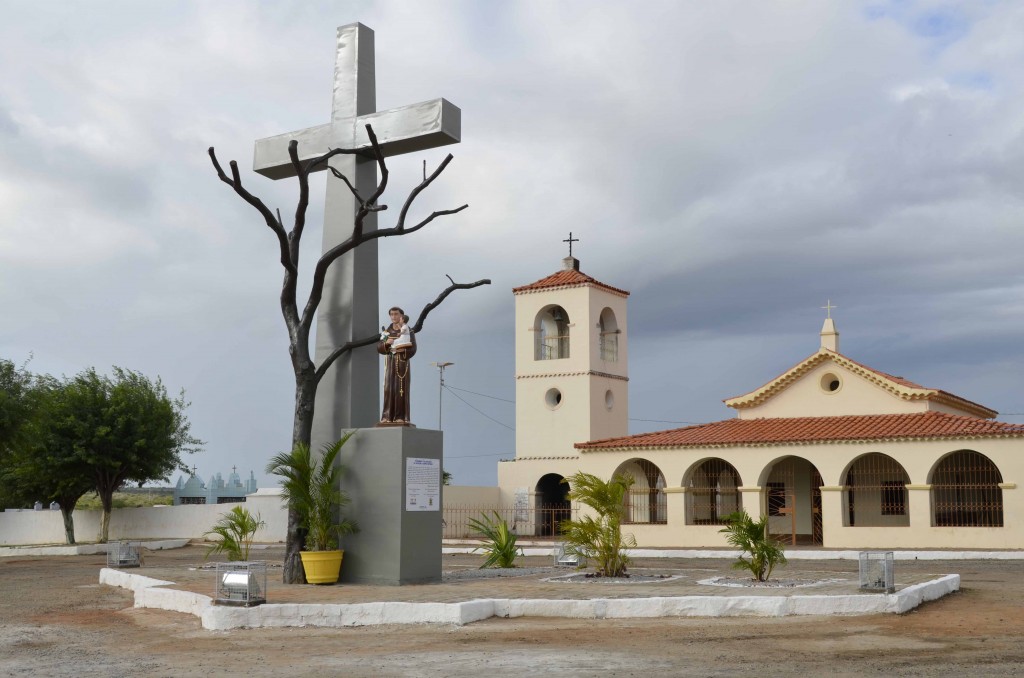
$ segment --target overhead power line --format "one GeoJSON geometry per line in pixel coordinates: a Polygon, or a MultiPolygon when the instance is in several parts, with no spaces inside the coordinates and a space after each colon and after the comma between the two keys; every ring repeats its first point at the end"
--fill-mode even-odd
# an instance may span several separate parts
{"type": "Polygon", "coordinates": [[[452,395],[472,409],[488,419],[510,430],[514,431],[515,429],[485,413],[471,404],[452,390],[453,389],[445,384],[444,388],[449,391],[452,395]]]}
{"type": "MultiPolygon", "coordinates": [[[[515,401],[508,399],[481,393],[445,384],[444,389],[453,390],[503,402],[515,404],[515,401]]],[[[669,420],[646,419],[640,418],[628,418],[632,421],[658,423],[667,423],[695,425],[707,422],[700,422],[669,420]]],[[[469,406],[468,402],[460,398],[465,403],[469,406]]]]}
{"type": "Polygon", "coordinates": [[[451,386],[447,384],[445,385],[447,388],[456,390],[487,398],[515,404],[515,401],[507,399],[489,395],[476,392],[465,389],[460,388],[451,386]]]}

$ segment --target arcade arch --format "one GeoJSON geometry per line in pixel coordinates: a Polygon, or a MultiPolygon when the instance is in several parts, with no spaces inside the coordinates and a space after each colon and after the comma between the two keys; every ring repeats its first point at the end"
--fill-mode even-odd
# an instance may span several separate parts
{"type": "Polygon", "coordinates": [[[886,454],[871,452],[856,458],[845,473],[844,512],[844,525],[852,527],[887,527],[910,526],[906,485],[910,482],[909,476],[901,464],[886,454]]]}
{"type": "Polygon", "coordinates": [[[795,456],[787,456],[776,460],[762,472],[762,497],[763,509],[769,518],[768,527],[770,534],[789,538],[791,544],[808,543],[818,545],[823,544],[823,531],[821,509],[821,494],[822,478],[816,467],[806,459],[795,456]]]}
{"type": "Polygon", "coordinates": [[[572,517],[571,504],[568,495],[571,488],[562,475],[555,473],[550,473],[541,477],[535,487],[535,510],[536,532],[537,536],[556,536],[561,534],[561,523],[572,517]]]}
{"type": "Polygon", "coordinates": [[[616,469],[615,474],[627,474],[635,480],[624,498],[625,510],[624,522],[636,524],[667,524],[667,503],[665,491],[666,483],[664,475],[658,467],[648,460],[641,458],[634,458],[623,463],[616,469]]]}
{"type": "Polygon", "coordinates": [[[999,486],[1003,481],[1000,471],[987,456],[972,450],[961,450],[949,454],[940,459],[930,475],[932,526],[943,527],[1003,527],[1003,511],[1002,490],[999,486]]]}
{"type": "Polygon", "coordinates": [[[738,473],[732,465],[720,458],[710,458],[697,463],[684,476],[683,486],[687,488],[685,496],[685,525],[726,525],[725,517],[741,508],[742,504],[739,488],[742,484],[738,473]]]}

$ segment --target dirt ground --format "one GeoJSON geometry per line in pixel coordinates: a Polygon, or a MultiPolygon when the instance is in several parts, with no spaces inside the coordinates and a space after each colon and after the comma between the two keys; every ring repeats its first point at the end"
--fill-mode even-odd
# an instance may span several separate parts
{"type": "MultiPolygon", "coordinates": [[[[130,592],[97,584],[103,556],[0,559],[0,676],[219,676],[223,675],[350,676],[547,676],[754,675],[930,675],[991,676],[1024,675],[1024,561],[897,562],[897,574],[960,573],[962,591],[901,616],[626,620],[494,619],[465,626],[431,625],[371,627],[343,629],[263,629],[222,632],[204,631],[196,617],[170,612],[133,609],[130,592]]],[[[793,561],[783,572],[796,577],[802,571],[829,571],[856,576],[855,561],[793,561]]],[[[722,574],[731,574],[726,561],[692,560],[658,560],[656,566],[698,570],[720,567],[722,574]]],[[[446,557],[445,567],[473,565],[474,556],[446,557]]],[[[173,557],[202,560],[202,549],[190,546],[173,557]]]]}

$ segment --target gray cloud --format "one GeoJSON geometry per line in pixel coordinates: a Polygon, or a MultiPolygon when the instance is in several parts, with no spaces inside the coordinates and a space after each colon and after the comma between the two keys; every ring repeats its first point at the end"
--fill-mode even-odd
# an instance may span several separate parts
{"type": "MultiPolygon", "coordinates": [[[[256,470],[289,440],[291,379],[277,299],[281,279],[272,236],[250,209],[216,180],[205,153],[209,145],[241,164],[247,185],[287,215],[294,204],[294,185],[249,174],[253,139],[321,123],[328,118],[335,25],[359,20],[376,29],[378,104],[381,109],[445,95],[463,109],[464,139],[459,146],[392,161],[391,210],[420,178],[422,158],[435,165],[449,149],[457,159],[418,204],[419,213],[469,202],[470,210],[413,236],[381,244],[382,285],[381,302],[419,309],[453,278],[493,278],[494,286],[458,295],[433,314],[421,342],[413,413],[423,425],[434,425],[437,407],[435,359],[457,362],[445,378],[454,386],[506,399],[514,398],[512,288],[556,271],[571,229],[586,273],[630,291],[631,405],[634,418],[700,421],[731,416],[719,400],[752,389],[815,350],[825,299],[834,301],[844,351],[862,362],[1017,413],[1024,408],[1006,373],[1021,362],[1020,321],[1024,137],[1020,129],[1024,8],[997,3],[957,9],[927,2],[856,4],[644,3],[643,9],[606,2],[489,3],[419,2],[312,3],[60,4],[8,6],[0,33],[0,61],[7,67],[0,88],[0,305],[0,355],[19,360],[34,351],[33,369],[58,373],[118,364],[161,375],[172,389],[187,388],[197,434],[210,442],[198,463],[204,475],[236,465],[256,470]]],[[[446,455],[459,483],[493,483],[496,458],[514,453],[513,433],[446,394],[446,455]]],[[[460,393],[489,416],[512,425],[512,404],[460,393]]],[[[312,204],[304,255],[308,263],[318,253],[322,205],[312,204]]],[[[637,432],[671,425],[636,421],[637,432]]]]}

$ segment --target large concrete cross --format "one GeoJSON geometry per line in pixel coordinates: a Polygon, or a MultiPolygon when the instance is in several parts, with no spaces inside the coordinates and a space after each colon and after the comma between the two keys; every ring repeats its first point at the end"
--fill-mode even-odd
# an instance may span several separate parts
{"type": "MultiPolygon", "coordinates": [[[[335,148],[371,148],[364,125],[371,124],[386,157],[460,142],[461,111],[443,98],[376,113],[373,31],[359,23],[338,27],[331,121],[326,124],[255,141],[254,171],[277,180],[295,175],[288,154],[288,143],[297,139],[300,160],[310,159],[335,148]]],[[[379,305],[377,240],[371,240],[340,258],[329,268],[317,317],[315,359],[318,365],[334,350],[348,341],[372,334],[383,322],[379,305]]],[[[341,356],[321,380],[316,397],[312,437],[313,447],[337,440],[342,429],[372,426],[379,421],[380,378],[377,353],[365,347],[341,356]]],[[[322,248],[325,252],[350,236],[359,204],[344,183],[330,178],[327,184],[322,248]]],[[[375,161],[353,155],[335,155],[328,163],[349,178],[361,196],[369,197],[377,186],[377,169],[375,161]]],[[[376,214],[372,213],[365,219],[365,232],[377,230],[376,214]]]]}

